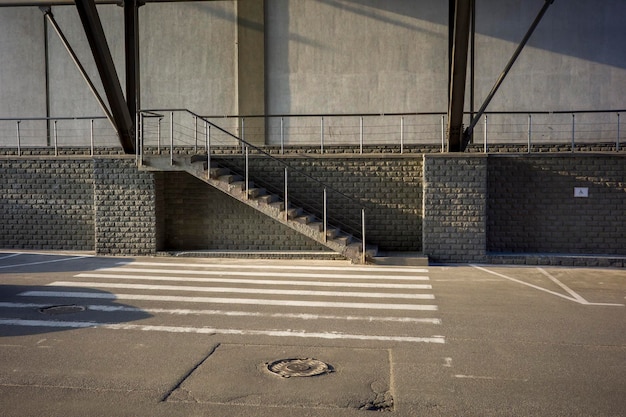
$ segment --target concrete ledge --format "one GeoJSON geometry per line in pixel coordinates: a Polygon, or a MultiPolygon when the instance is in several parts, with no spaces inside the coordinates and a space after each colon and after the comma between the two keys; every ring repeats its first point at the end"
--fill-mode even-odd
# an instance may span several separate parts
{"type": "Polygon", "coordinates": [[[170,257],[189,257],[212,258],[231,258],[254,259],[286,259],[291,260],[295,259],[314,260],[346,260],[346,258],[337,253],[329,251],[240,251],[236,250],[232,251],[216,250],[193,250],[191,251],[165,251],[157,252],[157,256],[170,257]]]}
{"type": "Polygon", "coordinates": [[[494,264],[520,265],[572,266],[577,267],[603,267],[626,268],[626,256],[618,255],[600,255],[568,254],[488,254],[487,259],[487,263],[494,264]]]}

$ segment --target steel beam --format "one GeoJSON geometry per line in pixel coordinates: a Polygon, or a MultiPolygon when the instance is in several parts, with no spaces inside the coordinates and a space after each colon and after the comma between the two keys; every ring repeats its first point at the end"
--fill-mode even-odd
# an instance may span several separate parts
{"type": "Polygon", "coordinates": [[[118,133],[122,147],[126,153],[134,153],[134,125],[133,121],[134,117],[130,114],[106,39],[100,18],[98,14],[94,0],[76,0],[76,6],[95,61],[118,133]]]}
{"type": "Polygon", "coordinates": [[[448,146],[448,152],[462,152],[463,119],[467,66],[468,50],[470,35],[470,25],[471,9],[469,0],[450,0],[451,11],[450,16],[452,20],[450,32],[453,33],[449,54],[450,55],[449,92],[448,122],[447,126],[448,146]]]}
{"type": "Polygon", "coordinates": [[[138,11],[141,4],[136,0],[124,0],[123,6],[124,10],[125,53],[126,87],[126,100],[130,115],[133,116],[140,107],[140,81],[139,76],[140,72],[139,49],[139,37],[138,32],[139,28],[138,17],[138,11]]]}
{"type": "Polygon", "coordinates": [[[496,81],[490,92],[477,113],[473,117],[463,135],[463,139],[462,150],[464,150],[472,134],[474,128],[483,114],[515,62],[539,23],[554,0],[545,0],[545,2],[520,43],[504,69],[496,81]]]}

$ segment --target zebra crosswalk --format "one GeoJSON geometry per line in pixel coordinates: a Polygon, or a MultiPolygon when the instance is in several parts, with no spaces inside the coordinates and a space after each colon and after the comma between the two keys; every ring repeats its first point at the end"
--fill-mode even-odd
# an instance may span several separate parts
{"type": "Polygon", "coordinates": [[[343,264],[306,265],[281,262],[243,262],[231,263],[202,260],[190,262],[146,260],[119,264],[89,271],[82,271],[52,282],[45,286],[23,291],[10,300],[0,302],[0,326],[72,328],[102,328],[114,330],[133,330],[244,336],[255,336],[420,343],[445,343],[445,338],[438,331],[441,321],[426,268],[367,266],[347,266],[343,264]],[[33,315],[32,310],[54,306],[75,305],[82,307],[80,313],[49,315],[33,315]]]}

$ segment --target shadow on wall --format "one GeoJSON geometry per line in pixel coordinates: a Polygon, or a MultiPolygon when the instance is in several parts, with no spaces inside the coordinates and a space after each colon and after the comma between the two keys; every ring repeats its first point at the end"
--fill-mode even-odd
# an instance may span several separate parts
{"type": "Polygon", "coordinates": [[[572,156],[548,157],[490,158],[488,180],[488,251],[494,253],[540,253],[622,255],[626,254],[626,217],[624,211],[626,204],[626,170],[623,158],[617,157],[572,156]]]}
{"type": "MultiPolygon", "coordinates": [[[[626,2],[615,0],[600,2],[592,0],[555,1],[529,41],[528,46],[611,66],[626,68],[626,51],[622,46],[622,40],[626,32],[621,19],[626,13],[626,2]]],[[[543,0],[524,1],[510,0],[477,1],[476,20],[476,34],[495,38],[518,44],[543,5],[543,0]],[[503,21],[511,24],[502,25],[503,21]]],[[[340,8],[349,8],[352,12],[362,14],[370,18],[393,23],[393,15],[407,15],[441,25],[448,26],[448,9],[446,1],[434,0],[422,0],[418,2],[409,2],[402,0],[383,1],[363,0],[318,0],[322,2],[340,8]]]]}

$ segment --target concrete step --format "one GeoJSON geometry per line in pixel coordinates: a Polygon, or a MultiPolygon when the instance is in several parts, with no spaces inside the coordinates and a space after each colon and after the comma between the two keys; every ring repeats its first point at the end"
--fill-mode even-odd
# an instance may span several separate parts
{"type": "Polygon", "coordinates": [[[373,258],[373,263],[378,265],[399,266],[429,266],[429,261],[428,256],[418,252],[381,252],[373,258]]]}
{"type": "Polygon", "coordinates": [[[315,221],[316,217],[313,215],[305,214],[303,214],[297,217],[293,219],[296,220],[294,221],[304,224],[309,224],[315,221]]]}
{"type": "Polygon", "coordinates": [[[235,182],[242,181],[243,179],[241,176],[233,174],[226,174],[228,175],[223,175],[218,177],[218,180],[229,184],[235,182]]]}

